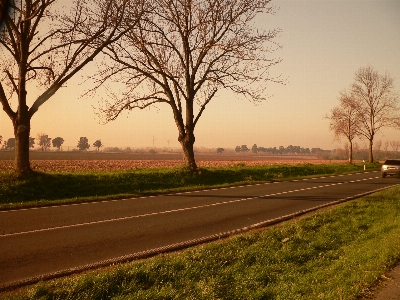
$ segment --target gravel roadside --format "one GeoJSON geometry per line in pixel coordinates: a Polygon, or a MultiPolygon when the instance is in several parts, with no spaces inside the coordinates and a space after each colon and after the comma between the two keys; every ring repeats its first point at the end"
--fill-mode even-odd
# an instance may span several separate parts
{"type": "Polygon", "coordinates": [[[362,300],[372,299],[375,300],[400,300],[400,263],[395,268],[386,273],[383,277],[382,283],[375,287],[371,296],[367,298],[363,298],[362,300]]]}

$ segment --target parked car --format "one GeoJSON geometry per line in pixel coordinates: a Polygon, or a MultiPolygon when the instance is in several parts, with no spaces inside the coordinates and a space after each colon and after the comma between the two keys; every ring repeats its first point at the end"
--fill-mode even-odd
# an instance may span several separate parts
{"type": "Polygon", "coordinates": [[[400,159],[389,159],[385,161],[381,168],[381,177],[384,178],[388,175],[395,175],[399,177],[400,177],[400,159]]]}

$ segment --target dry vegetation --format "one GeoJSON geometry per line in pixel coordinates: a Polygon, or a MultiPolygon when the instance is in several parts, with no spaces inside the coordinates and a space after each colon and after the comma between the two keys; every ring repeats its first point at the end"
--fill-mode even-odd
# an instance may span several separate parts
{"type": "MultiPolygon", "coordinates": [[[[66,152],[62,153],[52,152],[43,153],[35,151],[32,155],[31,165],[34,170],[45,172],[73,172],[96,171],[113,171],[128,170],[138,168],[170,168],[183,166],[184,164],[181,154],[124,154],[86,153],[82,153],[66,152]]],[[[199,167],[222,167],[238,165],[239,164],[249,166],[287,164],[299,164],[303,163],[320,164],[332,163],[332,161],[318,159],[312,156],[275,156],[235,155],[197,154],[197,160],[199,167]]],[[[14,162],[10,153],[0,152],[0,171],[12,171],[14,162]]],[[[343,163],[344,161],[335,161],[337,163],[343,163]]]]}

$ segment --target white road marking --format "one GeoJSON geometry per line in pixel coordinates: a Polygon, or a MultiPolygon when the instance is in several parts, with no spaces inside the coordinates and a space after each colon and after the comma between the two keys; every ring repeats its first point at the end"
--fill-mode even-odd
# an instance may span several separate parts
{"type": "MultiPolygon", "coordinates": [[[[62,207],[75,206],[92,204],[94,205],[98,203],[105,203],[110,202],[125,201],[137,199],[145,199],[157,197],[157,195],[152,195],[150,196],[141,196],[123,199],[115,199],[99,201],[91,202],[74,203],[70,204],[55,205],[38,207],[7,210],[0,211],[0,213],[3,213],[19,211],[35,210],[53,208],[62,207]]],[[[179,192],[175,193],[165,194],[167,196],[180,195],[184,194],[195,193],[209,190],[200,190],[202,191],[197,191],[179,192]]],[[[213,191],[221,190],[232,189],[240,187],[246,187],[244,186],[234,186],[232,187],[225,187],[210,189],[213,191]]],[[[355,173],[351,174],[347,174],[343,175],[343,174],[331,176],[330,177],[348,176],[357,174],[361,174],[363,173],[355,173]]],[[[305,180],[303,181],[325,178],[327,177],[314,177],[312,178],[305,178],[301,180],[305,180]]],[[[268,182],[260,184],[254,184],[257,185],[263,185],[261,184],[267,185],[272,183],[277,184],[284,182],[276,181],[274,182],[268,182]]],[[[364,180],[380,178],[381,177],[377,176],[366,179],[362,179],[364,180]]],[[[353,183],[357,181],[355,181],[344,182],[347,183],[353,183]]],[[[368,173],[371,173],[378,172],[380,171],[372,171],[368,173]]],[[[319,187],[312,187],[312,189],[323,187],[321,186],[319,187]]],[[[338,184],[344,184],[339,182],[338,184]]],[[[311,189],[310,187],[305,189],[311,189]]],[[[364,174],[367,173],[369,172],[364,172],[364,174]]],[[[299,181],[297,180],[291,180],[294,181],[299,181]]],[[[359,181],[361,180],[356,180],[359,181]]],[[[331,184],[334,185],[336,184],[331,184]]]]}
{"type": "MultiPolygon", "coordinates": [[[[27,231],[11,233],[7,234],[0,235],[0,238],[3,237],[33,233],[63,229],[71,228],[90,225],[113,222],[146,217],[166,214],[204,208],[242,202],[256,199],[260,199],[260,195],[255,197],[251,197],[221,202],[190,207],[176,209],[163,211],[130,216],[109,219],[75,224],[45,228],[27,231]]],[[[316,186],[298,190],[292,190],[275,193],[267,194],[261,197],[269,197],[301,191],[328,187],[346,183],[353,183],[356,181],[349,181],[347,182],[341,182],[333,184],[316,186]]],[[[39,209],[41,208],[31,208],[29,209],[23,209],[21,210],[39,209]]],[[[148,197],[139,197],[142,198],[151,198],[156,196],[150,196],[148,197]]],[[[176,196],[183,193],[174,193],[176,196]]],[[[74,205],[81,205],[79,204],[71,204],[74,205]]],[[[67,204],[62,206],[68,206],[67,204]]],[[[87,204],[92,204],[90,203],[84,203],[87,204]]],[[[42,207],[45,208],[50,208],[48,207],[42,207]]]]}

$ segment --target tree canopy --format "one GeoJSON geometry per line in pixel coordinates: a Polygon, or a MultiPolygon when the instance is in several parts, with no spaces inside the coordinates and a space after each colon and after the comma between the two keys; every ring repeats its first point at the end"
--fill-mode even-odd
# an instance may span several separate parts
{"type": "Polygon", "coordinates": [[[394,80],[387,72],[383,75],[379,74],[373,67],[369,66],[360,69],[355,74],[354,82],[350,87],[347,97],[351,100],[351,104],[356,112],[360,123],[357,130],[360,136],[366,138],[369,142],[369,162],[373,163],[373,144],[376,133],[386,128],[391,127],[400,128],[400,116],[398,104],[398,94],[394,88],[394,80]]]}
{"type": "Polygon", "coordinates": [[[53,147],[56,147],[59,151],[61,147],[64,142],[64,139],[60,137],[57,137],[53,139],[52,142],[53,147]]]}
{"type": "Polygon", "coordinates": [[[10,12],[4,15],[4,25],[0,30],[0,103],[13,124],[15,139],[15,159],[16,171],[21,175],[31,173],[29,158],[29,138],[31,119],[41,106],[51,98],[66,82],[74,76],[96,57],[104,47],[117,40],[130,28],[127,24],[122,28],[121,23],[125,18],[128,10],[131,22],[129,26],[135,26],[136,19],[142,8],[139,0],[76,0],[72,1],[48,0],[10,0],[10,12]],[[34,88],[39,92],[39,96],[33,99],[29,96],[35,93],[27,92],[34,88]],[[57,10],[56,4],[69,6],[57,10]]]}
{"type": "MultiPolygon", "coordinates": [[[[106,47],[104,51],[114,63],[104,62],[102,69],[97,78],[97,87],[105,86],[109,96],[104,101],[100,111],[105,121],[115,120],[122,111],[137,108],[143,108],[160,103],[168,105],[172,112],[178,131],[178,140],[182,146],[188,168],[196,170],[193,145],[195,141],[194,129],[207,106],[220,89],[229,90],[254,102],[266,99],[265,93],[268,81],[280,81],[269,76],[269,68],[281,61],[270,57],[271,52],[279,48],[274,40],[280,31],[275,29],[267,31],[255,27],[254,19],[257,14],[270,14],[274,12],[269,0],[150,0],[146,2],[147,7],[136,27],[132,28],[118,41],[106,47]],[[121,93],[113,92],[106,82],[120,83],[121,93]]],[[[124,23],[125,28],[130,24],[130,17],[124,23]]]]}
{"type": "Polygon", "coordinates": [[[361,125],[359,116],[357,111],[355,108],[355,104],[354,99],[345,92],[342,92],[339,100],[340,102],[339,106],[334,107],[331,112],[327,117],[330,121],[329,129],[333,132],[336,140],[340,140],[341,137],[345,137],[349,143],[349,158],[348,156],[349,163],[352,163],[353,147],[353,140],[356,136],[360,134],[359,129],[361,125]]]}
{"type": "Polygon", "coordinates": [[[49,136],[43,133],[39,133],[37,137],[38,141],[38,145],[42,148],[42,151],[46,151],[51,145],[51,143],[50,143],[52,139],[48,137],[49,136]]]}
{"type": "Polygon", "coordinates": [[[101,141],[102,140],[96,140],[93,144],[93,146],[97,148],[97,152],[99,152],[99,148],[102,147],[103,147],[103,145],[101,141]]]}
{"type": "Polygon", "coordinates": [[[90,146],[87,138],[85,137],[80,137],[80,140],[78,141],[77,148],[81,151],[85,151],[90,148],[90,146]]]}

